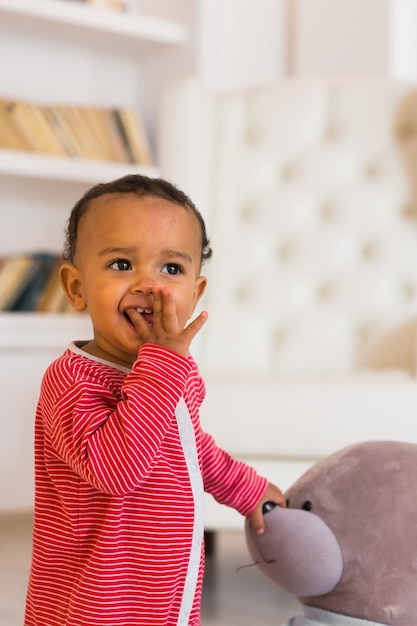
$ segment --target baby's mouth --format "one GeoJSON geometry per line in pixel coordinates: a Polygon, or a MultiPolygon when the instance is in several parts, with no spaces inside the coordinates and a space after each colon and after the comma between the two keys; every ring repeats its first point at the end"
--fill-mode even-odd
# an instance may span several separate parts
{"type": "Polygon", "coordinates": [[[144,318],[151,327],[153,327],[153,311],[148,309],[142,309],[144,310],[137,309],[137,310],[144,318]]]}
{"type": "MultiPolygon", "coordinates": [[[[151,327],[153,327],[153,312],[151,309],[147,309],[137,308],[133,310],[135,310],[142,316],[149,325],[151,327]]],[[[133,323],[129,314],[129,310],[128,310],[124,312],[125,319],[126,318],[133,326],[133,323]]]]}

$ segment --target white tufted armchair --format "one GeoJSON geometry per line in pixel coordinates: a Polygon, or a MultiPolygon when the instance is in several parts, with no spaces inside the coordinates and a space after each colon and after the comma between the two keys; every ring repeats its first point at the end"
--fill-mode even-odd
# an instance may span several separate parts
{"type": "MultiPolygon", "coordinates": [[[[199,363],[207,384],[207,398],[203,408],[203,424],[227,450],[251,463],[285,489],[315,460],[349,443],[369,439],[393,439],[417,442],[416,320],[417,304],[417,230],[415,192],[417,181],[417,87],[376,79],[353,79],[337,81],[289,79],[278,83],[227,94],[211,93],[192,77],[168,87],[161,98],[159,146],[163,174],[190,194],[205,215],[215,255],[207,268],[209,283],[205,306],[211,315],[197,347],[199,363]]],[[[238,515],[215,503],[207,501],[207,528],[242,527],[238,515]]]]}

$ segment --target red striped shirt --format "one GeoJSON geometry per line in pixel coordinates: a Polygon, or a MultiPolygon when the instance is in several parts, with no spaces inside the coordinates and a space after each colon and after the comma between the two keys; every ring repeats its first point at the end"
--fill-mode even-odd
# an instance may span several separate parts
{"type": "MultiPolygon", "coordinates": [[[[25,626],[171,626],[177,625],[190,555],[194,520],[194,501],[187,467],[178,431],[175,410],[180,398],[184,397],[194,428],[199,462],[205,488],[220,502],[234,507],[244,515],[251,513],[265,490],[267,481],[217,447],[213,439],[200,429],[199,409],[205,393],[204,384],[191,357],[186,358],[159,346],[147,344],[140,349],[138,358],[130,372],[69,349],[47,369],[42,384],[35,425],[35,511],[32,564],[27,597],[25,626]]],[[[204,559],[202,549],[198,582],[188,625],[198,626],[204,559]]]]}

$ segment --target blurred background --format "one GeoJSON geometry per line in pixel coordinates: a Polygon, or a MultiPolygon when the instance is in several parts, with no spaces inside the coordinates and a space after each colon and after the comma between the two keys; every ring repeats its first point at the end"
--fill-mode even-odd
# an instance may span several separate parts
{"type": "MultiPolygon", "coordinates": [[[[0,357],[3,436],[0,441],[0,623],[10,626],[20,625],[30,553],[30,531],[33,496],[33,418],[42,371],[72,341],[92,334],[87,316],[73,315],[67,308],[57,280],[65,224],[73,204],[89,186],[135,172],[169,177],[199,202],[209,224],[218,260],[210,271],[210,329],[196,352],[207,380],[208,402],[202,418],[222,446],[253,464],[285,488],[317,459],[354,440],[377,437],[415,440],[416,372],[417,253],[415,196],[411,192],[416,176],[417,5],[415,0],[9,0],[0,0],[0,357]],[[288,280],[284,285],[262,279],[265,267],[288,280]],[[274,224],[278,206],[287,206],[288,222],[274,224]],[[255,290],[275,292],[265,304],[255,290]],[[404,99],[408,110],[398,121],[404,99]],[[403,182],[405,153],[409,170],[403,182]],[[255,265],[252,274],[245,274],[246,265],[255,265]],[[346,277],[349,289],[341,292],[346,277]]],[[[292,598],[280,594],[252,568],[236,576],[236,568],[247,560],[241,518],[208,503],[207,531],[219,533],[209,562],[204,609],[206,626],[279,623],[296,608],[292,598]],[[236,606],[246,598],[244,617],[236,606]]]]}

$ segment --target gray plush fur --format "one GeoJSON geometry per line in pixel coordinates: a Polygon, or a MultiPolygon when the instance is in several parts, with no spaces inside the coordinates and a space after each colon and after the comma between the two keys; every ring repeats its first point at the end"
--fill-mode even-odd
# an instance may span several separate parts
{"type": "Polygon", "coordinates": [[[303,605],[351,617],[392,626],[412,626],[417,624],[417,444],[383,441],[355,443],[318,462],[295,483],[285,494],[289,502],[289,509],[275,509],[265,515],[266,532],[262,535],[255,535],[247,522],[246,529],[249,551],[263,572],[280,586],[297,596],[303,605]],[[329,532],[317,532],[310,516],[316,516],[329,532]],[[303,510],[306,502],[311,502],[311,511],[303,510]],[[294,523],[294,514],[298,516],[296,529],[294,523]]]}

